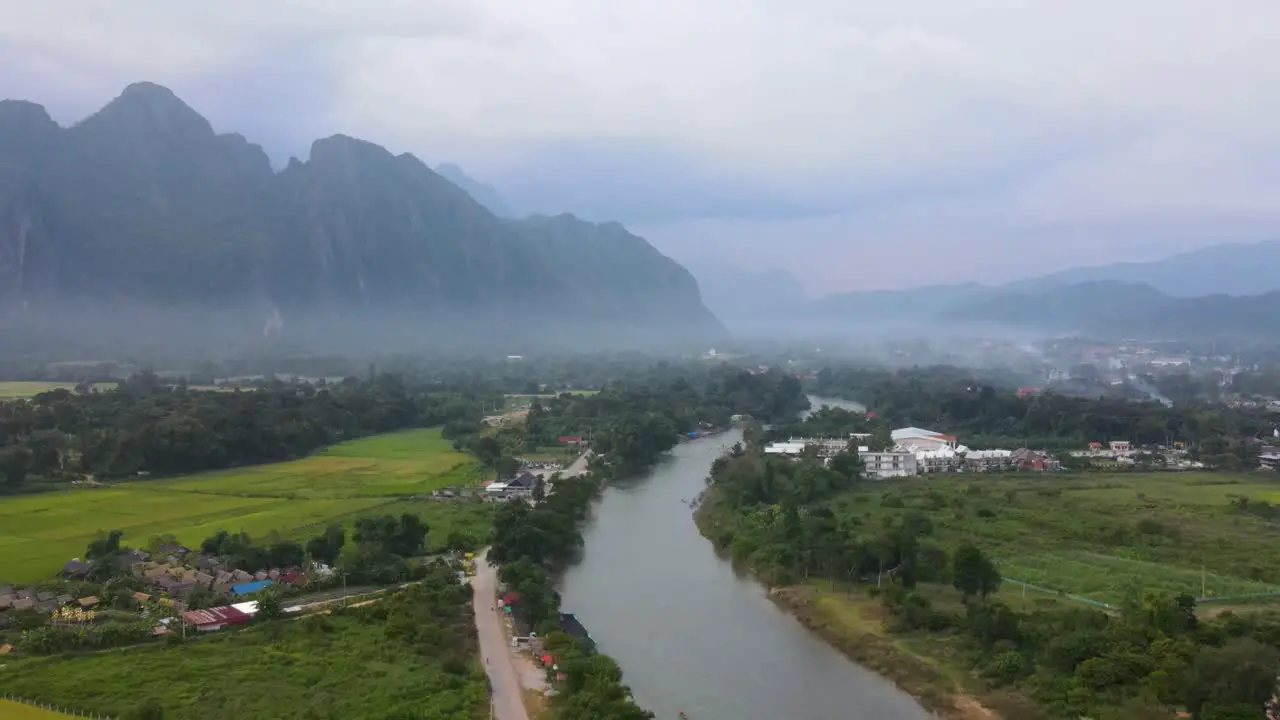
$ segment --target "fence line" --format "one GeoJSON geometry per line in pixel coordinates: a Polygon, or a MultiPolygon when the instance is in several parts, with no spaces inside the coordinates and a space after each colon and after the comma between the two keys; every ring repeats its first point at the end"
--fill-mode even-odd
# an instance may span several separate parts
{"type": "MultiPolygon", "coordinates": [[[[1118,606],[1096,599],[1070,593],[1060,590],[1040,586],[1006,577],[1002,581],[1035,591],[1054,595],[1077,602],[1111,610],[1118,609],[1118,606]]],[[[1194,598],[1198,605],[1222,604],[1238,601],[1271,598],[1280,598],[1280,591],[1269,591],[1228,596],[1198,596],[1194,598]]]]}
{"type": "Polygon", "coordinates": [[[1048,588],[1006,577],[1001,580],[1027,589],[1064,598],[1070,600],[1109,610],[1114,610],[1117,606],[1102,601],[1056,589],[1048,588]]]}
{"type": "Polygon", "coordinates": [[[1271,591],[1267,592],[1253,593],[1230,596],[1199,597],[1195,598],[1198,604],[1218,604],[1243,600],[1270,598],[1280,597],[1280,591],[1271,591]]]}
{"type": "Polygon", "coordinates": [[[95,713],[88,713],[73,709],[60,707],[50,703],[43,703],[5,693],[2,698],[7,701],[47,711],[74,717],[90,718],[94,720],[118,720],[112,716],[95,713]]]}

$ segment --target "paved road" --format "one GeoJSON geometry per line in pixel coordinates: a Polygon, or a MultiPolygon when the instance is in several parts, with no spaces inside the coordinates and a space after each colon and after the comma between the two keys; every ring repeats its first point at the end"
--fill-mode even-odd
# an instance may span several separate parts
{"type": "Polygon", "coordinates": [[[474,610],[478,635],[482,654],[487,661],[485,669],[491,684],[493,716],[495,720],[529,720],[523,702],[520,677],[513,663],[500,616],[494,608],[496,603],[497,571],[487,561],[487,553],[482,553],[476,559],[476,574],[472,581],[474,610]]]}
{"type": "Polygon", "coordinates": [[[573,477],[583,473],[587,470],[589,452],[581,455],[572,463],[561,472],[562,477],[573,477]]]}

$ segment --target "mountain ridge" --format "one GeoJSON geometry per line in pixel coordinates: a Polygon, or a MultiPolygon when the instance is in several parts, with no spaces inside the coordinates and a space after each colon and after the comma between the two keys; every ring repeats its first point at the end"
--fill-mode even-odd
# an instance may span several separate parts
{"type": "Polygon", "coordinates": [[[260,331],[263,317],[282,316],[286,335],[299,326],[310,343],[324,340],[326,319],[358,322],[361,338],[397,341],[419,329],[475,339],[500,331],[509,345],[545,338],[639,342],[701,342],[724,336],[725,330],[703,304],[695,279],[681,266],[620,226],[563,217],[550,228],[544,220],[499,218],[466,191],[414,156],[341,134],[317,139],[305,160],[294,158],[276,173],[263,149],[237,133],[216,133],[207,120],[168,89],[152,83],[134,83],[90,117],[63,129],[35,102],[4,101],[0,111],[0,320],[33,327],[60,318],[71,325],[109,306],[136,317],[147,304],[176,328],[191,307],[225,319],[223,333],[238,339],[260,331]]]}

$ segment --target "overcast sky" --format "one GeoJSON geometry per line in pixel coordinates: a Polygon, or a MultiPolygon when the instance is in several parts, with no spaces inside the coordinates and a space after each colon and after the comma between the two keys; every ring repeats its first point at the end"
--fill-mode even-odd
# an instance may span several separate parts
{"type": "Polygon", "coordinates": [[[814,293],[968,280],[996,282],[1075,265],[1157,257],[1215,242],[1280,238],[1280,3],[1275,0],[613,0],[223,0],[201,3],[167,0],[6,0],[0,41],[0,95],[41,101],[61,123],[74,122],[111,99],[130,81],[151,80],[172,88],[223,131],[243,132],[278,160],[305,153],[313,138],[344,131],[431,162],[454,161],[525,209],[574,211],[593,219],[622,219],[675,258],[699,264],[711,258],[755,268],[786,266],[814,293]]]}

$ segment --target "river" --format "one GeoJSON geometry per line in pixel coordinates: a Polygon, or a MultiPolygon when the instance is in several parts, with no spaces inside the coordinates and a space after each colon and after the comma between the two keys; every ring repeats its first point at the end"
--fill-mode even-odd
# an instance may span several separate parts
{"type": "Polygon", "coordinates": [[[853,401],[834,398],[827,398],[815,396],[809,396],[811,408],[803,414],[806,416],[819,409],[824,406],[858,412],[865,412],[867,408],[863,405],[853,401]]]}
{"type": "Polygon", "coordinates": [[[585,532],[584,559],[567,572],[562,586],[563,608],[577,615],[603,651],[619,663],[638,703],[663,720],[673,720],[682,709],[691,720],[920,720],[930,717],[915,701],[888,682],[854,664],[769,601],[761,585],[736,573],[697,531],[687,502],[702,491],[712,460],[742,436],[738,431],[681,444],[648,473],[606,490],[585,532]]]}

